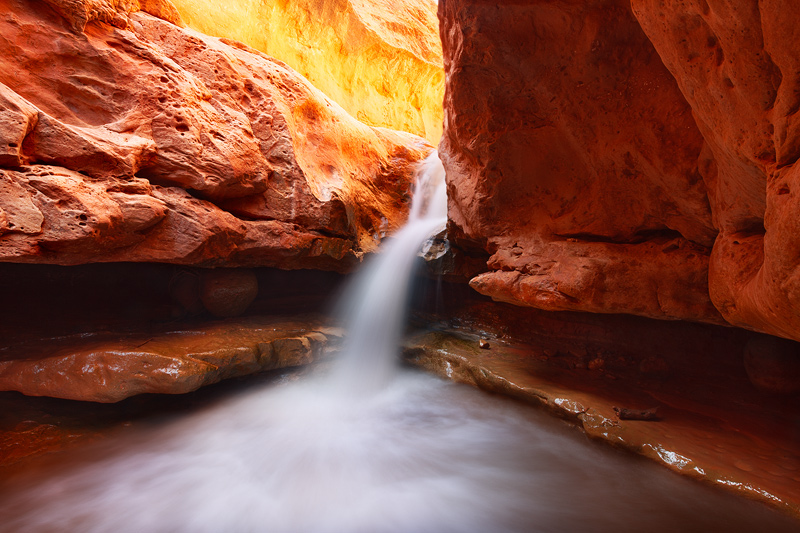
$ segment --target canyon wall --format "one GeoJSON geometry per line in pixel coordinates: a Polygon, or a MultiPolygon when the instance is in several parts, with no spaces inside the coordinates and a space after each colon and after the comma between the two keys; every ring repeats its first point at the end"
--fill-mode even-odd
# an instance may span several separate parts
{"type": "Polygon", "coordinates": [[[233,40],[213,38],[182,27],[178,13],[168,1],[66,0],[0,0],[0,261],[63,264],[99,262],[156,262],[210,266],[270,266],[345,270],[375,248],[383,236],[403,222],[417,162],[432,150],[429,144],[417,136],[361,124],[285,64],[233,40]]]}
{"type": "Polygon", "coordinates": [[[795,36],[800,9],[786,1],[763,2],[702,0],[679,2],[645,0],[547,1],[530,3],[441,0],[439,10],[447,79],[444,134],[440,149],[448,175],[451,238],[464,249],[482,249],[490,255],[486,271],[472,278],[471,287],[497,300],[544,309],[634,314],[647,317],[730,324],[800,341],[800,222],[796,170],[800,141],[795,116],[800,108],[797,61],[800,54],[795,36]]]}
{"type": "Polygon", "coordinates": [[[311,83],[364,123],[410,132],[425,137],[434,144],[440,140],[442,128],[442,98],[444,90],[444,77],[435,3],[431,0],[405,0],[401,2],[382,0],[246,0],[226,3],[223,10],[214,0],[173,0],[184,21],[191,27],[206,34],[236,39],[285,62],[309,79],[311,83]]]}

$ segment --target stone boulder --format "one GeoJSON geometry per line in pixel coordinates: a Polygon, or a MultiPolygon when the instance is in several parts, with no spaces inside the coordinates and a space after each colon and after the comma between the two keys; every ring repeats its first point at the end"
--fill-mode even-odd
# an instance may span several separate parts
{"type": "Polygon", "coordinates": [[[367,126],[355,120],[288,66],[240,43],[206,36],[175,24],[181,20],[166,1],[129,2],[52,0],[45,4],[16,0],[0,0],[0,257],[0,261],[76,264],[92,262],[157,262],[211,266],[268,266],[346,270],[364,253],[374,250],[382,237],[403,222],[408,203],[408,191],[418,161],[430,153],[430,144],[413,135],[367,126]]]}
{"type": "Polygon", "coordinates": [[[206,310],[216,317],[233,317],[238,316],[245,312],[255,299],[259,291],[257,276],[252,270],[244,269],[211,269],[202,273],[199,286],[200,299],[206,310]]]}

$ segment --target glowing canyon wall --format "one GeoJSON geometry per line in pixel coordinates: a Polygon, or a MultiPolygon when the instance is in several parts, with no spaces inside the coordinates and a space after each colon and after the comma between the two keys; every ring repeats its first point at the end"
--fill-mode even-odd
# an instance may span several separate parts
{"type": "Polygon", "coordinates": [[[796,38],[800,8],[788,1],[696,0],[681,2],[626,0],[516,2],[472,0],[441,0],[439,8],[447,81],[444,135],[440,149],[447,170],[452,237],[465,248],[481,248],[491,255],[487,270],[470,280],[473,288],[497,300],[544,309],[634,314],[648,317],[730,324],[800,341],[800,195],[797,165],[800,137],[797,126],[800,46],[796,38]]]}
{"type": "Polygon", "coordinates": [[[310,80],[312,84],[365,124],[412,132],[436,144],[441,136],[444,77],[435,3],[431,0],[405,0],[401,2],[381,0],[243,0],[224,4],[211,0],[172,0],[183,20],[191,27],[206,34],[236,39],[285,62],[310,80]]]}
{"type": "Polygon", "coordinates": [[[346,270],[404,220],[416,163],[433,148],[417,136],[361,124],[285,64],[235,41],[210,37],[182,27],[178,13],[168,1],[64,0],[0,0],[0,261],[63,264],[102,262],[154,262],[214,266],[273,266],[346,270]]]}

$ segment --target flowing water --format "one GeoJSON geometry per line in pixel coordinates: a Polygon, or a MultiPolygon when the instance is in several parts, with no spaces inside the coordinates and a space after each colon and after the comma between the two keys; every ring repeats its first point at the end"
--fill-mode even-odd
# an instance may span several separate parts
{"type": "MultiPolygon", "coordinates": [[[[556,532],[795,531],[797,524],[766,508],[710,490],[647,463],[589,443],[577,430],[528,408],[420,373],[393,369],[409,276],[419,244],[444,221],[443,193],[441,187],[424,208],[416,204],[409,225],[397,235],[352,290],[349,302],[349,338],[339,365],[326,375],[242,392],[201,411],[153,426],[128,428],[87,452],[60,455],[60,465],[43,473],[14,479],[0,499],[0,532],[329,532],[333,533],[556,532]]],[[[423,187],[435,190],[442,172],[433,159],[432,183],[423,187]]]]}

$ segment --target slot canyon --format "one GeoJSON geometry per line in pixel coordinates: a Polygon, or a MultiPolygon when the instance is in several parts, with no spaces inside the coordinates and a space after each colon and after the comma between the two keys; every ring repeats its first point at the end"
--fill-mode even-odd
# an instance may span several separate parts
{"type": "Polygon", "coordinates": [[[800,43],[800,5],[784,0],[255,0],[0,0],[0,531],[433,531],[798,531],[800,527],[800,43]]]}

